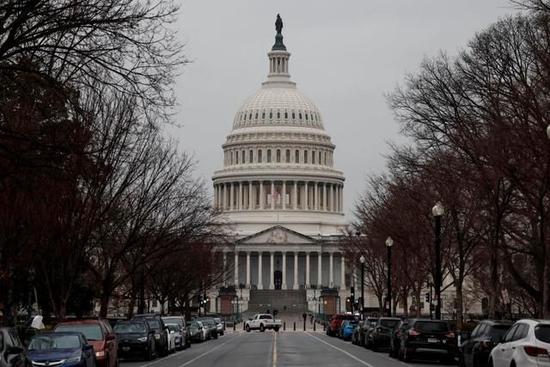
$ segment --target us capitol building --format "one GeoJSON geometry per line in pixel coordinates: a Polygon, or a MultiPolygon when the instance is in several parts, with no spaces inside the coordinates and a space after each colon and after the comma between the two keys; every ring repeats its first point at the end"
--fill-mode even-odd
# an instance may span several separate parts
{"type": "Polygon", "coordinates": [[[280,312],[304,311],[333,313],[344,309],[350,281],[349,269],[339,247],[339,241],[346,223],[343,212],[344,174],[334,167],[334,145],[325,130],[320,112],[313,102],[298,90],[289,73],[290,54],[283,42],[282,21],[277,15],[275,43],[268,55],[269,74],[258,91],[246,100],[235,115],[232,129],[222,146],[224,154],[223,167],[213,174],[214,204],[222,213],[223,221],[229,225],[234,235],[228,244],[218,249],[226,272],[221,287],[209,292],[210,311],[228,315],[237,312],[276,309],[280,312]]]}

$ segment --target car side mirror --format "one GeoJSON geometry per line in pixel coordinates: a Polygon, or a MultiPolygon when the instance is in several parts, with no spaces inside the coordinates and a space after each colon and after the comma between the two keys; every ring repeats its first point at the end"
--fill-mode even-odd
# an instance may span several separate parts
{"type": "Polygon", "coordinates": [[[91,351],[93,350],[93,346],[89,344],[85,344],[82,349],[84,350],[82,351],[91,351]]]}
{"type": "Polygon", "coordinates": [[[16,346],[12,346],[7,348],[6,353],[8,355],[15,355],[20,354],[24,352],[24,349],[16,346]]]}

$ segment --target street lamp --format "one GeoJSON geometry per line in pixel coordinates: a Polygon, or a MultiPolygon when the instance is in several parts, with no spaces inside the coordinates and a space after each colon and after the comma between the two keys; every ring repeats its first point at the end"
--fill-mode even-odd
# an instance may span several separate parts
{"type": "Polygon", "coordinates": [[[359,259],[359,260],[361,264],[361,305],[360,303],[361,309],[361,316],[364,312],[364,304],[365,306],[364,297],[365,297],[364,290],[364,264],[366,260],[364,256],[362,254],[359,259]]]}
{"type": "Polygon", "coordinates": [[[435,303],[435,319],[440,320],[441,318],[441,291],[442,281],[441,258],[441,218],[444,214],[445,210],[442,204],[439,200],[432,209],[432,214],[434,218],[435,224],[435,268],[434,281],[435,303]]]}
{"type": "Polygon", "coordinates": [[[388,311],[390,318],[392,315],[392,309],[391,305],[392,299],[392,292],[391,273],[392,265],[391,254],[391,250],[394,243],[393,239],[390,237],[388,237],[385,242],[385,244],[387,248],[387,264],[388,268],[387,273],[387,295],[388,299],[389,313],[388,311]]]}

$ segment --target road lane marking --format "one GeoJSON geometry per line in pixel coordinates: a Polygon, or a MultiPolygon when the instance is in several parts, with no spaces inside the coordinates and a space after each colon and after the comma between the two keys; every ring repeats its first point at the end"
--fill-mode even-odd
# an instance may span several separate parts
{"type": "Polygon", "coordinates": [[[190,360],[179,366],[177,367],[183,367],[187,366],[196,361],[211,353],[225,345],[232,341],[232,339],[229,339],[229,340],[209,350],[190,360]]]}
{"type": "Polygon", "coordinates": [[[313,335],[308,332],[306,332],[306,334],[315,339],[323,343],[344,354],[358,362],[365,366],[370,367],[374,367],[374,366],[362,360],[348,352],[321,339],[313,335]]]}
{"type": "Polygon", "coordinates": [[[168,356],[162,357],[164,358],[157,359],[149,363],[144,364],[139,366],[140,367],[149,367],[158,363],[175,357],[179,355],[185,351],[183,350],[182,350],[168,356]]]}
{"type": "Polygon", "coordinates": [[[272,363],[272,367],[276,367],[277,365],[277,332],[276,332],[272,335],[274,335],[273,340],[273,354],[272,363]]]}

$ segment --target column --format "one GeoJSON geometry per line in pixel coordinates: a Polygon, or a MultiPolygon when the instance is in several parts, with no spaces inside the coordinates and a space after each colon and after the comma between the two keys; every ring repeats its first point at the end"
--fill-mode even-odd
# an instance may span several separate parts
{"type": "Polygon", "coordinates": [[[238,289],[239,287],[239,265],[238,267],[239,259],[239,255],[238,251],[235,251],[234,256],[234,276],[235,288],[238,289]]]}
{"type": "Polygon", "coordinates": [[[293,209],[295,210],[297,209],[297,205],[298,191],[297,181],[294,181],[294,185],[293,200],[293,209]]]}
{"type": "Polygon", "coordinates": [[[271,199],[271,209],[274,210],[275,208],[275,197],[274,193],[275,187],[274,181],[271,181],[271,189],[270,193],[271,199]]]}
{"type": "Polygon", "coordinates": [[[250,253],[248,250],[246,253],[246,288],[250,288],[250,253]]]}
{"type": "Polygon", "coordinates": [[[319,187],[317,182],[314,182],[314,198],[315,202],[314,204],[314,208],[316,211],[319,210],[319,187]]]}
{"type": "Polygon", "coordinates": [[[286,276],[286,253],[284,250],[282,253],[282,289],[285,290],[287,289],[286,276]]]}
{"type": "Polygon", "coordinates": [[[334,279],[333,258],[334,253],[332,252],[330,252],[329,265],[329,287],[332,288],[334,287],[334,279]]]}
{"type": "Polygon", "coordinates": [[[230,186],[230,200],[229,209],[232,210],[234,209],[234,185],[231,181],[230,186]]]}
{"type": "Polygon", "coordinates": [[[328,199],[329,201],[328,210],[332,212],[333,210],[334,212],[333,206],[334,208],[334,197],[333,192],[334,186],[331,184],[329,184],[329,194],[328,199]]]}
{"type": "Polygon", "coordinates": [[[253,198],[252,191],[252,181],[249,181],[248,192],[248,209],[251,210],[253,209],[253,198]]]}
{"type": "Polygon", "coordinates": [[[239,182],[239,191],[238,202],[239,200],[238,207],[239,211],[241,211],[243,207],[243,182],[239,182]]]}
{"type": "Polygon", "coordinates": [[[223,255],[223,282],[224,286],[227,286],[227,254],[224,250],[223,255]]]}
{"type": "Polygon", "coordinates": [[[274,252],[270,252],[270,280],[269,289],[272,290],[274,289],[274,252]]]}
{"type": "Polygon", "coordinates": [[[308,252],[306,252],[306,281],[305,279],[306,286],[305,284],[306,289],[309,289],[310,287],[310,253],[308,252]]]}
{"type": "Polygon", "coordinates": [[[260,198],[259,196],[260,209],[264,210],[264,198],[265,200],[263,186],[263,181],[261,181],[259,182],[260,198]]]}
{"type": "Polygon", "coordinates": [[[346,289],[345,278],[345,258],[343,252],[341,255],[341,287],[340,285],[341,290],[345,290],[346,289]]]}
{"type": "Polygon", "coordinates": [[[327,185],[325,182],[323,185],[323,201],[322,205],[323,207],[323,211],[327,211],[327,202],[328,204],[327,195],[327,185]]]}
{"type": "Polygon", "coordinates": [[[263,289],[262,264],[262,251],[258,252],[258,280],[257,289],[261,290],[263,289]]]}
{"type": "Polygon", "coordinates": [[[308,208],[308,183],[306,180],[304,187],[304,200],[303,207],[306,211],[308,208]]]}
{"type": "Polygon", "coordinates": [[[322,285],[322,252],[318,252],[318,273],[317,288],[319,289],[322,285]]]}
{"type": "Polygon", "coordinates": [[[293,288],[294,290],[298,290],[299,289],[298,276],[298,252],[294,252],[294,283],[293,288]]]}
{"type": "Polygon", "coordinates": [[[283,181],[282,184],[282,209],[285,210],[286,208],[286,181],[283,181]]]}

